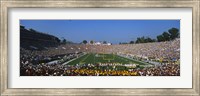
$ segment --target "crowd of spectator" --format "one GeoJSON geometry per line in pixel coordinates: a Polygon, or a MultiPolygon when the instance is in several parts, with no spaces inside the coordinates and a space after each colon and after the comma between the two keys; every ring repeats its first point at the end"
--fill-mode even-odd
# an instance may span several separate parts
{"type": "MultiPolygon", "coordinates": [[[[23,76],[83,76],[120,76],[180,76],[180,66],[179,62],[180,58],[180,39],[176,39],[172,41],[159,42],[139,44],[135,44],[113,45],[98,45],[76,44],[71,44],[61,45],[57,47],[51,47],[47,48],[44,50],[29,50],[22,48],[20,48],[20,75],[23,76]],[[105,68],[105,66],[113,66],[110,64],[104,64],[97,66],[96,65],[98,64],[89,64],[91,65],[86,64],[68,65],[64,65],[63,63],[79,57],[81,56],[85,53],[91,53],[89,52],[96,53],[111,53],[119,55],[130,58],[149,61],[156,60],[158,60],[154,62],[158,62],[161,64],[158,66],[155,65],[153,66],[142,68],[134,68],[130,70],[118,70],[115,68],[105,68]],[[163,62],[163,61],[167,61],[168,62],[163,62]],[[49,62],[53,62],[54,63],[49,63],[49,62]]],[[[119,64],[114,64],[114,66],[122,66],[119,64]]]]}
{"type": "Polygon", "coordinates": [[[21,73],[20,71],[21,76],[180,76],[180,66],[176,64],[165,64],[160,66],[154,67],[156,66],[151,67],[147,67],[142,69],[138,68],[130,70],[115,70],[117,69],[113,68],[114,69],[106,67],[102,69],[100,66],[82,65],[75,65],[67,66],[59,64],[50,64],[52,65],[46,64],[40,64],[34,65],[28,64],[21,67],[21,73]]]}

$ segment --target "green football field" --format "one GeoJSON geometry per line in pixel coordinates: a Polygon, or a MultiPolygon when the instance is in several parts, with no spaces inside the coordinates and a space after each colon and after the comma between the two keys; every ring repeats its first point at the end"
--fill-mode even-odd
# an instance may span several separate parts
{"type": "Polygon", "coordinates": [[[128,64],[136,64],[142,66],[149,65],[149,63],[145,63],[145,62],[138,61],[131,59],[123,57],[113,54],[99,54],[89,53],[87,54],[86,54],[68,63],[67,65],[71,65],[82,64],[92,64],[107,63],[113,63],[128,64]]]}

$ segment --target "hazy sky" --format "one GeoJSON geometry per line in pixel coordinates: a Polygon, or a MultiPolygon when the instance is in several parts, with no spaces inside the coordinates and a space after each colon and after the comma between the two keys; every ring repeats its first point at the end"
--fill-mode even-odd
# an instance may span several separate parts
{"type": "Polygon", "coordinates": [[[79,43],[83,41],[84,40],[104,41],[110,42],[116,44],[120,42],[128,42],[132,40],[134,40],[135,41],[137,37],[146,36],[156,39],[156,36],[161,34],[169,29],[173,27],[180,29],[180,20],[20,20],[20,25],[26,26],[24,27],[28,29],[31,28],[37,30],[37,31],[47,33],[56,36],[61,39],[63,37],[70,41],[77,43],[79,43]]]}

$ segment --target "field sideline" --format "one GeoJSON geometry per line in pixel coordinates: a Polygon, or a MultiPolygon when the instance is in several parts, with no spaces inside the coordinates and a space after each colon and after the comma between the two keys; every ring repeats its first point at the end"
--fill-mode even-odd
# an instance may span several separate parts
{"type": "Polygon", "coordinates": [[[89,54],[85,54],[85,55],[78,58],[68,63],[67,65],[71,65],[82,64],[92,64],[107,63],[113,63],[128,64],[132,64],[143,65],[147,65],[147,63],[145,63],[138,61],[123,57],[119,56],[115,54],[102,54],[88,53],[89,54]]]}

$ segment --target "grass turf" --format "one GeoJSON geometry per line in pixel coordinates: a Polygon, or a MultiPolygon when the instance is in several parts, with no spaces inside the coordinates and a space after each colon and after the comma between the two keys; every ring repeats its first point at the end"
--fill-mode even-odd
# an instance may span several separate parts
{"type": "Polygon", "coordinates": [[[137,64],[142,66],[147,64],[149,63],[142,62],[135,60],[123,57],[113,54],[101,54],[87,53],[89,54],[85,54],[85,55],[78,58],[68,63],[68,65],[83,64],[91,64],[106,63],[113,63],[128,64],[137,64]]]}

